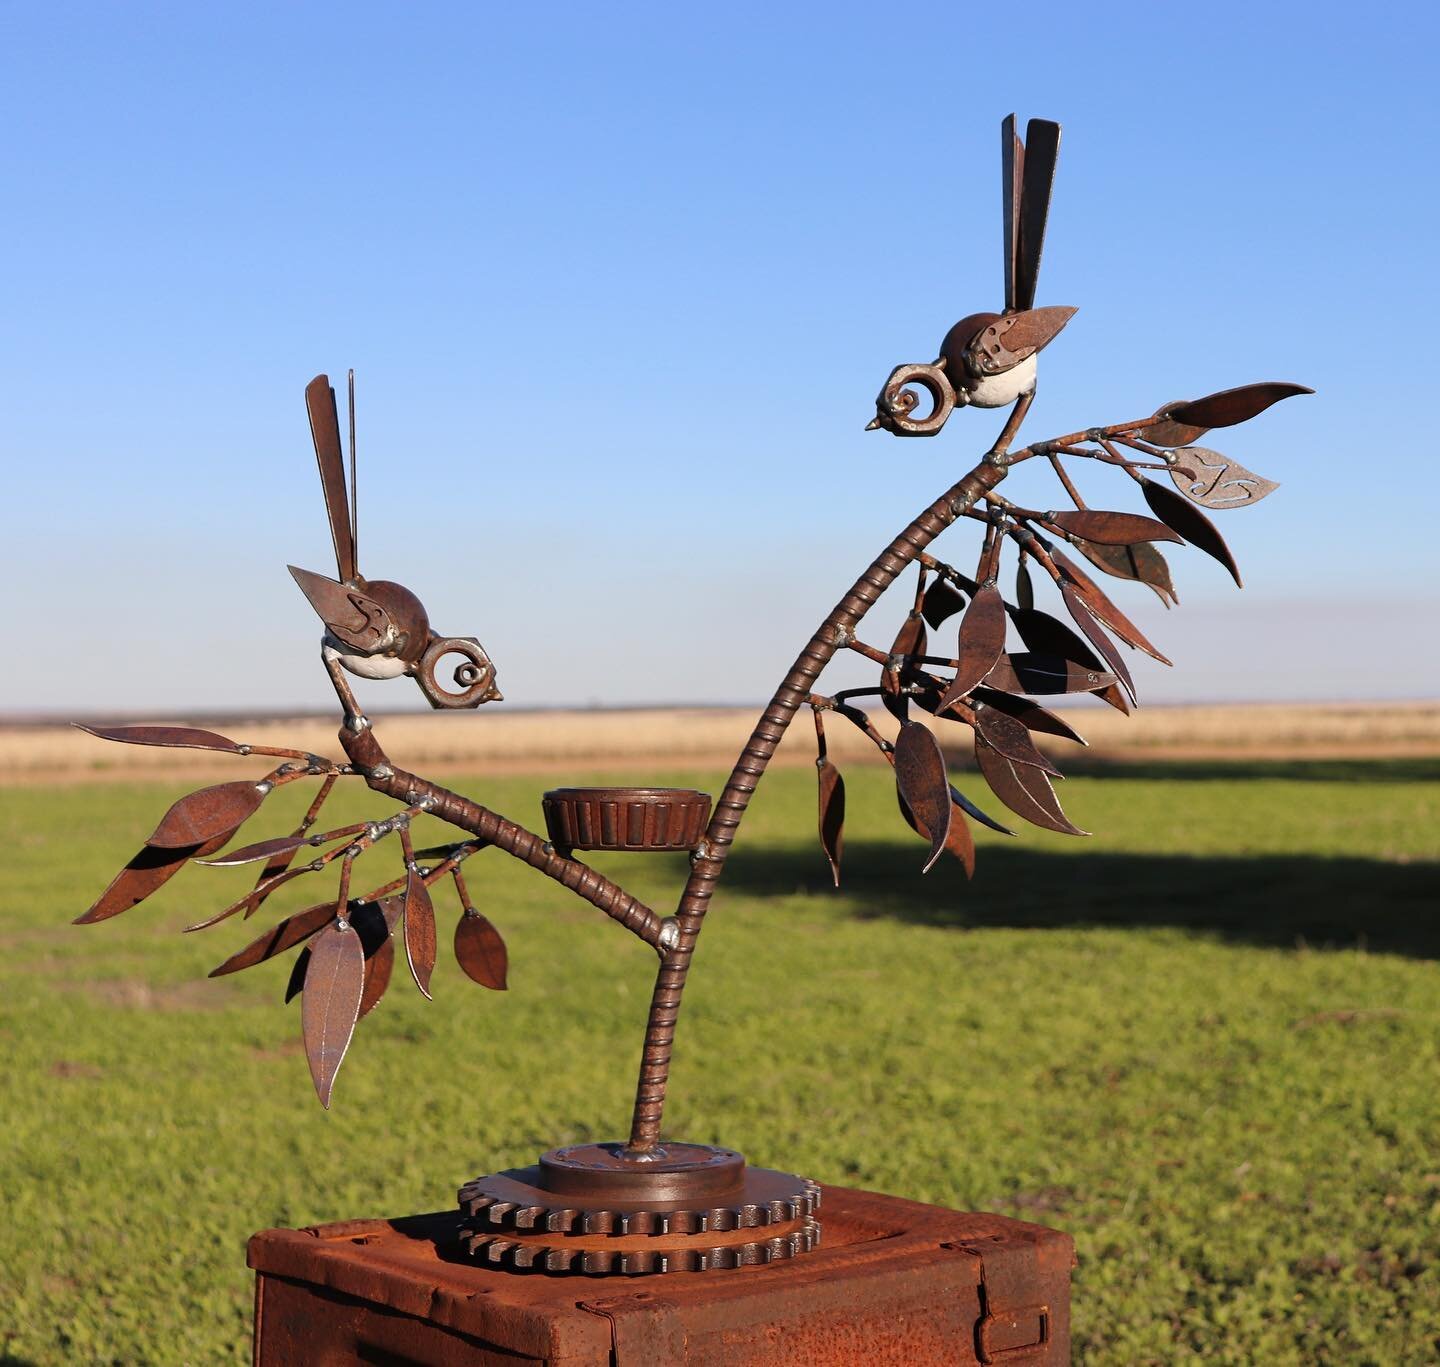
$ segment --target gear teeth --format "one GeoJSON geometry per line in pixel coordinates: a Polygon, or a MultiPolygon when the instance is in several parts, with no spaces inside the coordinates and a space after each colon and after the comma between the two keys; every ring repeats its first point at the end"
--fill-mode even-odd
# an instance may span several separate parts
{"type": "Polygon", "coordinates": [[[521,1271],[538,1269],[554,1275],[575,1272],[597,1276],[617,1274],[629,1276],[730,1269],[745,1266],[758,1266],[797,1257],[820,1246],[821,1228],[813,1218],[807,1218],[803,1226],[790,1234],[733,1245],[711,1248],[612,1251],[601,1249],[573,1249],[562,1246],[526,1243],[483,1234],[471,1235],[468,1241],[471,1255],[492,1265],[521,1271]]]}

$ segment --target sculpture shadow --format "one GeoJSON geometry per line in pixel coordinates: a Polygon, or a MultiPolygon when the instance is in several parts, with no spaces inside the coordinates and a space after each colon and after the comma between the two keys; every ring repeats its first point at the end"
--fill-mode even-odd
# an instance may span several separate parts
{"type": "MultiPolygon", "coordinates": [[[[1011,818],[1023,841],[987,842],[980,851],[974,880],[967,882],[957,861],[945,855],[928,876],[920,873],[926,846],[916,837],[902,842],[846,839],[839,896],[848,913],[865,919],[884,918],[934,926],[1023,928],[1165,926],[1267,947],[1358,948],[1424,958],[1440,958],[1440,916],[1435,915],[1440,862],[1387,860],[1351,855],[1267,854],[1108,853],[1097,841],[1071,841],[1038,834],[1017,818],[1011,818]]],[[[1063,766],[1070,774],[1177,784],[1222,783],[1238,791],[1226,799],[1245,802],[1244,782],[1274,780],[1360,785],[1440,782],[1440,757],[1346,758],[1330,760],[1286,760],[1106,762],[1069,751],[1063,766]]],[[[724,886],[760,898],[794,895],[836,896],[817,841],[801,845],[747,847],[742,840],[727,864],[724,886]]]]}

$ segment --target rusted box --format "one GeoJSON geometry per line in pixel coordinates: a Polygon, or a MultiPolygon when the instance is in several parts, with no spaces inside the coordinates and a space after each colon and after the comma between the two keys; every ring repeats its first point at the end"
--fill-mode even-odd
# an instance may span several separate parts
{"type": "Polygon", "coordinates": [[[989,1214],[963,1213],[868,1192],[824,1187],[822,1248],[793,1261],[722,1271],[605,1279],[508,1272],[474,1266],[459,1253],[456,1212],[259,1232],[249,1243],[249,1264],[257,1273],[254,1360],[265,1367],[333,1367],[354,1363],[417,1367],[538,1363],[564,1367],[740,1366],[744,1364],[1060,1364],[1069,1362],[1069,1282],[1074,1256],[1071,1237],[1040,1226],[989,1214]]]}

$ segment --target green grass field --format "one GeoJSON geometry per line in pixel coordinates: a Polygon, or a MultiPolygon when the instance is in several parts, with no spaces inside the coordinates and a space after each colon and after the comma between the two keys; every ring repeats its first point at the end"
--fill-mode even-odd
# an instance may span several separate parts
{"type": "MultiPolygon", "coordinates": [[[[827,1180],[1040,1221],[1073,1232],[1079,1247],[1073,1314],[1079,1359],[1091,1363],[1403,1363],[1435,1360],[1440,1347],[1440,765],[1416,762],[1119,768],[1066,783],[1066,810],[1097,837],[984,838],[973,885],[954,867],[919,876],[922,846],[899,820],[885,769],[851,771],[846,890],[833,893],[814,835],[813,775],[798,769],[766,778],[706,928],[682,1019],[667,1130],[827,1180]]],[[[0,792],[11,871],[0,921],[0,1177],[0,1363],[210,1363],[249,1360],[245,1238],[256,1228],[444,1208],[462,1181],[560,1142],[622,1135],[655,958],[649,950],[555,885],[493,851],[469,862],[470,888],[510,943],[511,991],[492,995],[465,980],[444,953],[455,902],[442,891],[442,963],[428,1004],[398,969],[384,1004],[361,1024],[328,1115],[317,1106],[298,1042],[298,1007],[281,1005],[289,958],[219,981],[203,976],[263,923],[174,934],[236,893],[254,871],[189,869],[153,901],[101,927],[70,928],[179,790],[115,785],[0,792]]],[[[659,909],[669,909],[684,866],[675,858],[596,858],[659,909]]],[[[543,781],[478,779],[454,785],[533,825],[543,781]]],[[[288,788],[249,825],[247,840],[283,831],[305,798],[288,788]]],[[[337,821],[377,813],[376,799],[360,791],[334,802],[337,821]]],[[[262,921],[320,898],[290,887],[261,912],[262,921]]],[[[387,877],[396,857],[382,850],[361,865],[387,877]]],[[[716,790],[716,774],[668,775],[716,790]]]]}

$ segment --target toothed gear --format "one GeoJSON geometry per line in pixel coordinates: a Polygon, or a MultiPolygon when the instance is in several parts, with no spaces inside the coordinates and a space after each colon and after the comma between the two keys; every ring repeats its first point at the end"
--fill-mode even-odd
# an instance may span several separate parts
{"type": "Polygon", "coordinates": [[[464,1241],[474,1259],[511,1270],[598,1275],[651,1275],[675,1272],[698,1272],[761,1265],[796,1257],[819,1246],[821,1229],[817,1220],[807,1218],[799,1228],[781,1235],[707,1247],[702,1243],[646,1249],[617,1250],[575,1247],[541,1240],[531,1241],[481,1234],[470,1234],[464,1241]]]}

